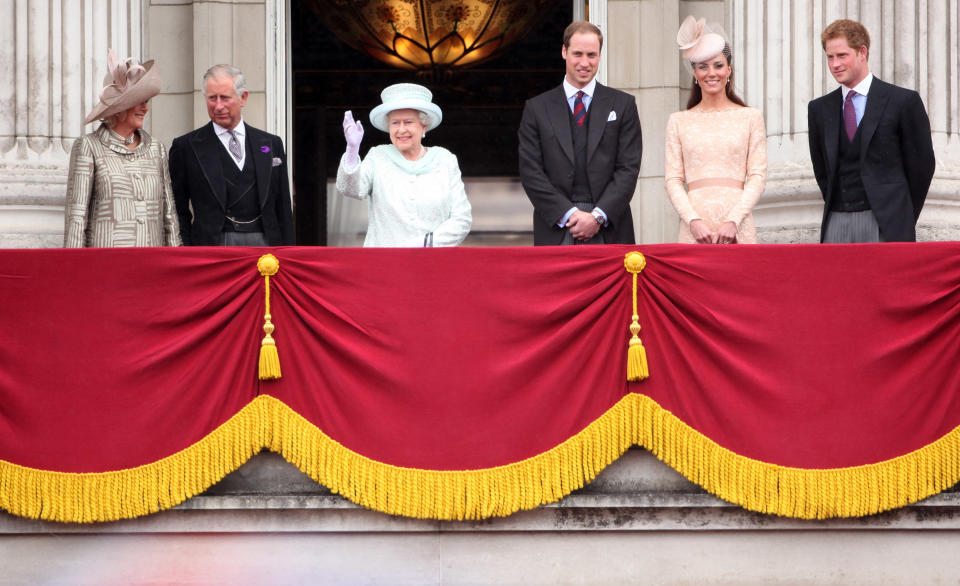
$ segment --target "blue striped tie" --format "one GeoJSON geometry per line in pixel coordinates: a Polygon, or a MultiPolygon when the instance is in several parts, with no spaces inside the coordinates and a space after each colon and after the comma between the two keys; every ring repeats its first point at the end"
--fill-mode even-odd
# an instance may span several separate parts
{"type": "Polygon", "coordinates": [[[578,127],[582,127],[584,123],[586,114],[586,109],[583,103],[584,91],[578,91],[574,103],[573,116],[578,127]]]}

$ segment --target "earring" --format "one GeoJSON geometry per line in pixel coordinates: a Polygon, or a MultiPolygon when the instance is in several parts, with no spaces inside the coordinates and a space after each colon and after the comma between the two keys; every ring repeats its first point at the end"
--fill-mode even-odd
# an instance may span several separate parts
{"type": "Polygon", "coordinates": [[[726,84],[729,85],[730,81],[730,77],[728,77],[726,81],[726,84]]]}
{"type": "Polygon", "coordinates": [[[694,82],[695,85],[699,85],[699,83],[697,79],[695,79],[694,82]]]}

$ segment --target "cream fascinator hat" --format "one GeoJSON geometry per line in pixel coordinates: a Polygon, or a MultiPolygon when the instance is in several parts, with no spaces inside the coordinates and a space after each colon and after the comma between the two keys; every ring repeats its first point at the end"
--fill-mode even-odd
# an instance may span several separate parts
{"type": "Polygon", "coordinates": [[[104,86],[100,94],[100,100],[86,118],[83,124],[88,124],[96,120],[102,120],[149,100],[160,92],[162,83],[159,69],[152,60],[140,65],[130,58],[120,62],[112,49],[108,50],[108,72],[104,79],[104,86]]]}
{"type": "Polygon", "coordinates": [[[442,113],[440,108],[432,102],[432,93],[425,87],[420,85],[407,83],[398,83],[385,88],[381,93],[382,104],[375,107],[370,114],[370,120],[374,127],[385,132],[389,132],[387,119],[390,112],[403,109],[412,109],[427,114],[426,130],[430,130],[438,126],[442,120],[442,113]]]}
{"type": "Polygon", "coordinates": [[[707,25],[705,19],[697,20],[690,14],[682,23],[677,34],[677,43],[686,61],[693,64],[704,62],[722,53],[727,43],[720,27],[707,25]]]}

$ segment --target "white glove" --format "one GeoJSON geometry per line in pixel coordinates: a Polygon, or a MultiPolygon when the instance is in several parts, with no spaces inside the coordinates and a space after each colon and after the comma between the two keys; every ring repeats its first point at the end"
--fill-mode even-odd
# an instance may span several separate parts
{"type": "Polygon", "coordinates": [[[359,149],[364,133],[362,125],[360,121],[354,121],[352,112],[348,110],[344,115],[343,124],[344,134],[346,142],[345,161],[348,167],[353,168],[359,163],[359,149]]]}

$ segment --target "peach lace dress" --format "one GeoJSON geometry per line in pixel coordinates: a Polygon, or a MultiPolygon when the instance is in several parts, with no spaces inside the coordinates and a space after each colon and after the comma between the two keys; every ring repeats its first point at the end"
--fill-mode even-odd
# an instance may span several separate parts
{"type": "Polygon", "coordinates": [[[665,189],[681,220],[678,242],[695,243],[689,227],[692,220],[703,219],[711,230],[716,231],[723,222],[732,221],[738,225],[737,243],[756,243],[756,231],[751,211],[764,190],[767,160],[765,126],[762,114],[758,109],[737,106],[725,110],[710,112],[689,110],[673,113],[668,120],[665,144],[665,189]]]}

